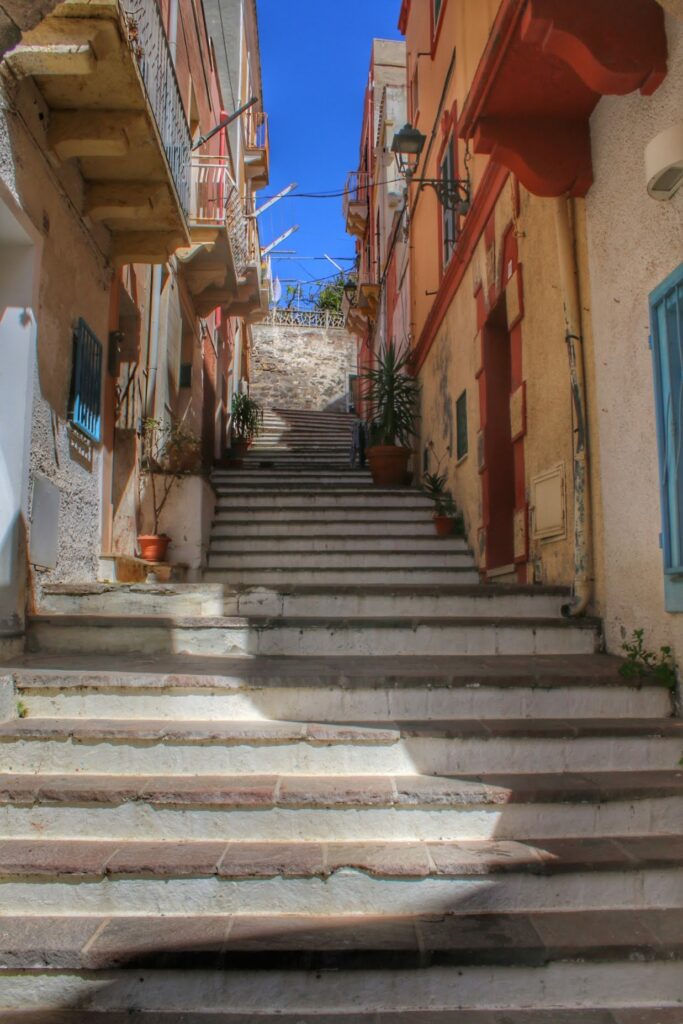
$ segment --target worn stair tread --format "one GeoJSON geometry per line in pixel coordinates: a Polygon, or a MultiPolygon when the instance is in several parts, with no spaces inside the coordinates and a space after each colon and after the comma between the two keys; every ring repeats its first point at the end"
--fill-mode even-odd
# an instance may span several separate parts
{"type": "Polygon", "coordinates": [[[276,808],[345,808],[450,809],[458,807],[500,807],[512,804],[538,804],[603,803],[683,796],[683,770],[663,770],[575,773],[522,773],[445,776],[325,776],[291,775],[117,776],[101,774],[0,774],[0,805],[32,806],[39,805],[113,807],[136,801],[162,807],[253,808],[261,810],[276,808]]]}
{"type": "MultiPolygon", "coordinates": [[[[529,1008],[493,1009],[450,1008],[443,1010],[359,1011],[350,999],[348,1006],[341,1006],[337,1012],[330,1012],[324,1007],[319,1011],[309,1009],[292,1013],[282,1010],[252,1012],[241,1008],[205,1013],[183,1012],[181,1018],[177,1014],[147,1012],[139,1015],[140,1024],[174,1024],[180,1019],[183,1024],[268,1024],[269,1020],[277,1024],[681,1024],[683,1011],[681,1005],[660,1002],[656,997],[648,1000],[648,1005],[633,1009],[598,1006],[550,1009],[529,1008]]],[[[131,1024],[131,1015],[125,1011],[60,1010],[13,1010],[6,1024],[131,1024]]],[[[354,980],[350,973],[347,984],[352,993],[354,980]]],[[[241,972],[250,969],[240,965],[241,972]]],[[[311,968],[299,968],[310,972],[311,968]]]]}
{"type": "Polygon", "coordinates": [[[683,719],[666,718],[586,719],[465,719],[453,720],[322,723],[308,723],[266,720],[208,721],[132,719],[72,719],[52,717],[18,719],[0,724],[0,741],[42,740],[93,742],[164,743],[176,744],[267,745],[303,742],[315,745],[351,744],[381,746],[392,745],[411,738],[479,740],[513,739],[680,738],[683,742],[683,719]]]}
{"type": "Polygon", "coordinates": [[[619,958],[670,959],[683,957],[683,914],[677,910],[554,911],[504,914],[428,913],[419,916],[369,915],[328,916],[296,915],[90,916],[65,915],[3,916],[0,920],[0,969],[102,969],[125,966],[256,968],[344,969],[359,964],[386,968],[489,964],[539,966],[558,959],[607,961],[619,958]]]}
{"type": "Polygon", "coordinates": [[[667,869],[683,870],[683,836],[652,835],[605,838],[589,838],[399,842],[295,842],[153,841],[22,839],[0,840],[0,878],[30,880],[45,878],[160,878],[211,877],[242,880],[272,878],[326,878],[339,871],[356,870],[377,878],[407,878],[462,877],[508,873],[555,874],[568,872],[667,869]]]}
{"type": "MultiPolygon", "coordinates": [[[[93,583],[66,583],[48,584],[43,587],[43,592],[47,594],[80,596],[113,593],[123,593],[160,595],[183,594],[202,594],[208,590],[210,597],[219,592],[225,596],[248,593],[261,594],[265,588],[268,592],[291,595],[298,594],[309,596],[333,594],[368,596],[461,596],[491,599],[503,596],[554,596],[565,597],[570,595],[571,589],[565,586],[517,584],[410,584],[398,583],[376,584],[304,584],[296,583],[274,587],[261,588],[246,584],[166,583],[140,583],[97,582],[93,583]]],[[[277,535],[263,535],[253,540],[282,539],[277,535]]]]}
{"type": "Polygon", "coordinates": [[[259,628],[300,629],[332,628],[336,631],[365,627],[373,629],[392,629],[400,626],[415,629],[422,627],[455,627],[484,628],[491,626],[515,629],[550,628],[569,630],[598,630],[601,624],[600,619],[591,617],[576,619],[531,615],[524,617],[478,616],[422,616],[418,615],[373,617],[369,616],[284,617],[251,615],[247,616],[171,616],[46,613],[37,613],[29,616],[32,626],[46,625],[141,628],[155,627],[205,629],[259,628]]]}
{"type": "Polygon", "coordinates": [[[549,655],[479,655],[403,657],[399,660],[386,656],[333,656],[304,658],[292,656],[205,656],[128,653],[112,654],[93,652],[35,652],[7,659],[2,671],[15,676],[21,688],[64,688],[130,686],[227,689],[288,686],[305,687],[331,686],[337,689],[393,689],[421,687],[505,687],[561,689],[568,687],[615,687],[638,690],[644,687],[663,689],[663,683],[652,675],[628,680],[619,675],[622,659],[602,654],[549,655]]]}

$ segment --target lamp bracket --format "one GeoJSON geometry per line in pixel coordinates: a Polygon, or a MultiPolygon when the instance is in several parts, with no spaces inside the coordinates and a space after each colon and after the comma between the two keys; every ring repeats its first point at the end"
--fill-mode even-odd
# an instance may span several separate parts
{"type": "Polygon", "coordinates": [[[455,211],[461,214],[467,213],[470,205],[471,192],[469,179],[413,178],[412,182],[422,187],[429,187],[433,188],[441,205],[446,209],[455,211]]]}

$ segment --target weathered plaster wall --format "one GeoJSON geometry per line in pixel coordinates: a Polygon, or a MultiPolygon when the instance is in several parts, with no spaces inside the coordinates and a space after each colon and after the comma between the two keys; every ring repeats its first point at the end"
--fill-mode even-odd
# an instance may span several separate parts
{"type": "Polygon", "coordinates": [[[604,523],[603,535],[605,575],[600,597],[604,601],[606,633],[609,650],[618,651],[623,635],[643,626],[649,648],[672,642],[683,655],[683,615],[668,615],[664,609],[662,557],[659,547],[660,500],[651,354],[648,347],[649,325],[648,296],[683,260],[683,190],[667,203],[652,201],[645,192],[644,147],[655,135],[682,118],[681,99],[683,92],[683,24],[669,16],[666,21],[669,44],[669,75],[653,97],[632,96],[601,99],[591,121],[595,182],[586,199],[595,351],[595,377],[599,397],[597,431],[602,470],[604,523]]]}
{"type": "Polygon", "coordinates": [[[356,339],[344,330],[334,329],[329,330],[258,324],[252,327],[253,339],[251,351],[251,395],[265,407],[320,410],[345,410],[349,375],[356,372],[356,339]]]}
{"type": "MultiPolygon", "coordinates": [[[[541,542],[529,540],[529,576],[551,583],[571,583],[573,564],[571,490],[572,431],[569,377],[552,205],[522,190],[517,223],[519,258],[523,274],[524,314],[521,324],[522,350],[522,378],[526,383],[526,414],[527,430],[524,442],[525,478],[527,501],[531,478],[564,462],[567,482],[567,531],[564,537],[541,542]]],[[[482,240],[446,316],[419,376],[421,387],[420,465],[424,448],[431,443],[430,470],[438,468],[448,474],[448,485],[464,514],[471,548],[481,556],[479,530],[483,517],[481,476],[478,468],[477,441],[481,418],[478,372],[481,364],[480,340],[474,295],[477,282],[482,279],[486,290],[491,272],[482,240]],[[465,388],[467,392],[468,422],[468,454],[456,465],[456,423],[455,402],[465,388]]],[[[513,218],[513,196],[511,187],[505,187],[495,209],[495,259],[501,273],[503,237],[513,218]]]]}
{"type": "Polygon", "coordinates": [[[95,237],[87,230],[78,213],[80,198],[72,168],[54,169],[39,146],[41,105],[29,83],[23,83],[16,97],[16,111],[0,84],[0,178],[42,238],[42,256],[39,273],[40,284],[36,311],[37,335],[29,488],[38,472],[58,486],[61,496],[57,566],[53,569],[36,571],[34,578],[39,592],[41,582],[95,579],[101,522],[100,491],[101,449],[84,441],[67,426],[67,413],[72,367],[72,330],[79,317],[83,317],[103,343],[105,368],[109,310],[110,269],[95,237]]]}

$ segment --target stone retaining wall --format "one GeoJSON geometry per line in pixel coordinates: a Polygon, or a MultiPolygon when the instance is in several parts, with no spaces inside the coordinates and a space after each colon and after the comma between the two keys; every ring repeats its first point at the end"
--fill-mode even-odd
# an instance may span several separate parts
{"type": "Polygon", "coordinates": [[[253,335],[250,394],[265,407],[317,410],[346,410],[349,374],[356,373],[356,338],[344,330],[261,324],[252,327],[253,335]]]}

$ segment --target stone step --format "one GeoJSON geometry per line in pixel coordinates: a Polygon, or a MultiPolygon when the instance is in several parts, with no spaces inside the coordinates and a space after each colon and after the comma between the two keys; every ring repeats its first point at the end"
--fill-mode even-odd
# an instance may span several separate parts
{"type": "Polygon", "coordinates": [[[544,967],[520,966],[508,969],[500,966],[431,967],[413,970],[360,966],[352,971],[274,969],[266,974],[263,970],[198,969],[185,974],[181,985],[175,972],[145,968],[113,971],[100,979],[85,972],[45,971],[6,972],[0,979],[0,1005],[12,1013],[6,1024],[129,1024],[131,1005],[142,1024],[251,1024],[422,1024],[679,1024],[683,991],[680,962],[619,961],[602,963],[551,963],[544,967]]]}
{"type": "Polygon", "coordinates": [[[277,569],[295,565],[299,569],[309,569],[313,575],[317,570],[355,568],[362,576],[363,569],[399,568],[409,572],[412,568],[419,570],[434,568],[474,568],[473,557],[466,547],[454,544],[448,538],[440,541],[435,538],[410,551],[379,548],[367,542],[363,545],[342,545],[324,550],[280,547],[276,543],[271,550],[261,547],[256,550],[225,550],[212,542],[208,554],[208,568],[234,568],[277,569]]]}
{"type": "Polygon", "coordinates": [[[296,838],[303,842],[371,842],[402,841],[417,842],[513,840],[530,835],[549,840],[625,836],[667,836],[680,844],[683,831],[683,772],[677,771],[464,775],[454,778],[427,776],[194,776],[110,776],[99,774],[29,774],[0,776],[0,818],[2,837],[28,840],[76,837],[84,839],[187,841],[191,839],[280,843],[296,838]]]}
{"type": "Polygon", "coordinates": [[[479,583],[479,571],[473,567],[435,567],[406,569],[402,567],[386,566],[375,568],[360,568],[356,565],[347,565],[337,568],[311,570],[300,565],[280,567],[224,568],[209,567],[203,570],[203,577],[206,582],[218,582],[235,587],[273,587],[278,588],[312,584],[342,586],[357,582],[361,579],[369,585],[471,585],[479,583]]]}
{"type": "Polygon", "coordinates": [[[436,587],[371,585],[334,587],[318,585],[291,587],[281,590],[262,588],[232,588],[219,584],[133,584],[99,583],[82,585],[68,584],[46,585],[43,590],[42,611],[61,614],[128,614],[189,616],[264,615],[292,617],[324,615],[346,617],[389,616],[393,617],[470,616],[522,617],[526,615],[557,616],[569,593],[567,588],[500,584],[495,586],[482,584],[436,587]]]}
{"type": "Polygon", "coordinates": [[[360,491],[363,487],[373,488],[370,476],[365,474],[356,474],[347,468],[311,474],[306,466],[297,470],[292,469],[279,473],[267,468],[252,467],[247,469],[243,468],[233,471],[232,475],[219,481],[213,481],[213,487],[219,499],[229,497],[234,491],[277,489],[287,493],[294,493],[315,489],[317,494],[331,489],[360,491]]]}
{"type": "Polygon", "coordinates": [[[361,533],[355,535],[351,530],[335,534],[329,533],[321,538],[311,532],[308,536],[294,537],[273,536],[245,537],[241,531],[221,531],[214,529],[211,536],[211,550],[212,554],[235,552],[243,553],[250,552],[278,555],[294,552],[312,553],[321,552],[389,552],[398,554],[413,553],[444,553],[461,552],[471,557],[466,540],[455,536],[437,538],[433,529],[427,536],[395,536],[386,529],[383,536],[373,537],[371,542],[361,533]]]}
{"type": "Polygon", "coordinates": [[[109,915],[128,914],[133,906],[137,914],[272,914],[274,901],[279,914],[338,915],[355,905],[358,913],[373,915],[454,912],[459,906],[471,913],[530,913],[548,911],[677,909],[683,918],[683,836],[630,836],[609,838],[529,839],[518,841],[313,843],[165,842],[129,842],[38,839],[0,842],[1,888],[4,914],[65,914],[74,913],[74,884],[80,882],[77,915],[99,914],[105,904],[109,915]]]}
{"type": "Polygon", "coordinates": [[[464,772],[574,772],[676,769],[683,749],[683,722],[674,720],[588,720],[578,723],[554,720],[503,720],[440,722],[345,724],[257,721],[187,721],[179,724],[161,720],[93,720],[48,718],[16,720],[0,725],[0,773],[28,773],[41,763],[57,773],[81,772],[114,775],[170,774],[175,776],[232,774],[357,775],[359,771],[381,775],[412,775],[416,771],[428,775],[454,775],[464,772]]]}
{"type": "Polygon", "coordinates": [[[322,505],[311,508],[301,503],[288,507],[284,506],[279,502],[251,508],[246,504],[234,508],[229,500],[224,500],[217,508],[213,526],[228,525],[237,532],[241,532],[245,516],[249,514],[249,522],[254,528],[270,524],[278,530],[298,529],[311,532],[328,528],[329,524],[336,525],[341,524],[345,528],[352,524],[354,529],[369,535],[376,535],[377,531],[399,529],[409,531],[428,528],[430,536],[436,536],[432,516],[433,509],[423,504],[412,508],[399,507],[386,509],[360,506],[340,507],[334,504],[322,505]]]}
{"type": "Polygon", "coordinates": [[[29,717],[163,718],[171,721],[196,720],[299,720],[336,723],[383,720],[525,719],[668,718],[673,711],[669,690],[647,678],[626,681],[619,675],[620,660],[602,655],[525,657],[514,656],[441,658],[433,656],[396,658],[195,658],[179,655],[80,655],[70,652],[59,655],[30,655],[2,671],[28,708],[29,717]]]}
{"type": "Polygon", "coordinates": [[[396,620],[377,618],[336,620],[308,618],[181,617],[68,615],[31,615],[28,641],[30,650],[52,651],[182,653],[198,655],[339,656],[493,655],[513,652],[519,655],[588,654],[596,652],[599,639],[599,623],[593,619],[571,620],[548,618],[435,618],[396,620]]]}
{"type": "Polygon", "coordinates": [[[308,510],[333,509],[339,514],[340,510],[359,509],[379,515],[396,510],[413,515],[426,512],[433,513],[433,503],[425,496],[416,491],[386,490],[370,486],[366,489],[351,487],[344,489],[328,489],[324,491],[317,489],[263,489],[257,493],[250,490],[234,490],[226,497],[219,496],[217,506],[218,511],[230,511],[240,508],[254,509],[265,508],[271,511],[303,508],[308,510]]]}
{"type": "Polygon", "coordinates": [[[330,971],[367,967],[416,969],[437,966],[499,965],[540,967],[556,961],[604,962],[622,959],[655,961],[680,959],[683,954],[683,927],[679,911],[663,909],[486,914],[454,913],[373,917],[358,914],[342,916],[210,915],[181,917],[129,915],[122,917],[61,915],[4,916],[0,933],[0,967],[9,970],[33,969],[108,970],[119,967],[206,969],[207,965],[225,970],[254,969],[258,967],[330,971]]]}
{"type": "Polygon", "coordinates": [[[239,518],[240,513],[236,512],[232,518],[224,512],[214,521],[212,536],[240,537],[246,540],[254,538],[321,538],[333,536],[349,536],[385,538],[389,535],[397,540],[416,538],[436,538],[436,531],[430,516],[421,511],[417,516],[401,519],[382,517],[359,519],[350,515],[325,518],[314,513],[308,518],[295,518],[289,519],[258,516],[249,519],[239,518]]]}

